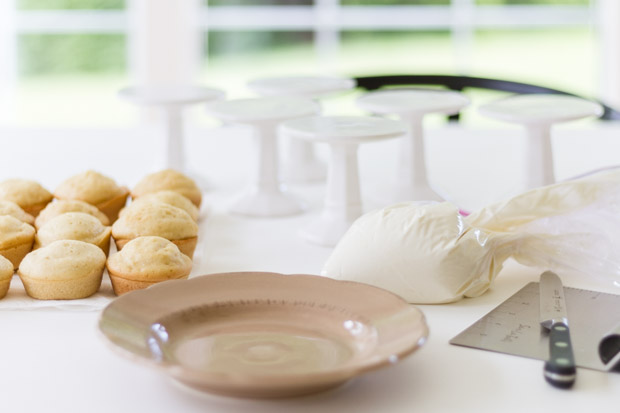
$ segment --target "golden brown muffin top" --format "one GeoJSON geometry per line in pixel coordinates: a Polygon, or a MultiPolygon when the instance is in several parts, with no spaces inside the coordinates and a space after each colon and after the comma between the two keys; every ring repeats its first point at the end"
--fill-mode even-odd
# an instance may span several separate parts
{"type": "Polygon", "coordinates": [[[31,225],[34,223],[35,219],[33,216],[27,213],[16,203],[12,201],[4,200],[0,200],[0,216],[5,215],[9,215],[15,217],[21,221],[31,225]]]}
{"type": "Polygon", "coordinates": [[[60,184],[54,192],[54,196],[59,199],[76,199],[94,205],[107,201],[124,193],[126,189],[116,184],[114,180],[93,170],[89,170],[73,176],[60,184]]]}
{"type": "Polygon", "coordinates": [[[53,218],[43,225],[36,234],[35,243],[35,247],[45,246],[57,240],[77,240],[95,244],[99,244],[111,235],[111,227],[102,225],[98,219],[91,215],[81,212],[68,212],[60,215],[53,218]]]}
{"type": "Polygon", "coordinates": [[[0,281],[5,281],[13,276],[14,272],[14,269],[13,265],[10,260],[1,255],[0,256],[0,281]]]}
{"type": "Polygon", "coordinates": [[[33,251],[26,255],[19,266],[18,273],[27,277],[36,279],[50,281],[61,280],[73,280],[82,278],[91,275],[95,272],[102,271],[105,266],[106,256],[100,248],[92,244],[80,241],[72,240],[58,240],[44,247],[33,251]]]}
{"type": "Polygon", "coordinates": [[[34,224],[37,229],[41,228],[45,223],[59,215],[69,212],[82,212],[93,216],[99,220],[103,226],[109,226],[110,224],[108,217],[94,206],[83,201],[77,200],[57,200],[59,201],[49,203],[39,214],[35,220],[34,224]]]}
{"type": "Polygon", "coordinates": [[[199,209],[186,197],[177,192],[169,190],[163,190],[158,192],[148,193],[133,201],[132,205],[157,202],[168,204],[184,210],[191,216],[194,221],[198,221],[199,215],[199,209]]]}
{"type": "Polygon", "coordinates": [[[43,204],[51,201],[53,197],[51,193],[37,182],[31,180],[14,178],[16,179],[10,179],[0,182],[0,200],[6,200],[16,202],[21,208],[34,205],[43,204]]]}
{"type": "Polygon", "coordinates": [[[9,248],[32,241],[34,239],[35,231],[34,227],[12,216],[6,215],[4,216],[0,216],[0,248],[4,249],[9,248]]]}
{"type": "Polygon", "coordinates": [[[136,185],[131,192],[131,196],[135,199],[146,194],[166,190],[171,190],[177,192],[191,200],[193,204],[199,207],[201,202],[202,196],[201,191],[193,180],[180,172],[172,169],[167,169],[144,176],[136,185]]]}
{"type": "Polygon", "coordinates": [[[177,246],[167,239],[157,236],[145,236],[133,239],[126,244],[121,251],[111,256],[107,262],[107,267],[117,275],[130,280],[153,281],[159,281],[187,276],[192,270],[192,260],[180,251],[177,246]]]}
{"type": "Polygon", "coordinates": [[[177,240],[191,238],[197,236],[198,230],[198,226],[188,213],[181,209],[164,203],[147,203],[135,204],[131,203],[125,210],[121,217],[112,225],[112,236],[116,239],[132,239],[141,236],[156,235],[171,240],[177,240]]]}

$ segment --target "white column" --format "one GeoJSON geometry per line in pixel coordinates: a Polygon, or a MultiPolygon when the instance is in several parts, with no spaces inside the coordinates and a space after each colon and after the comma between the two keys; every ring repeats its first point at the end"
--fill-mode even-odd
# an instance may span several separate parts
{"type": "Polygon", "coordinates": [[[133,84],[146,86],[168,84],[192,84],[196,80],[200,65],[202,45],[201,32],[199,26],[199,17],[201,4],[200,0],[128,0],[129,20],[129,58],[133,84]]]}
{"type": "Polygon", "coordinates": [[[527,169],[526,174],[526,188],[530,189],[550,185],[555,183],[553,153],[551,139],[551,124],[531,124],[526,126],[527,130],[527,139],[524,163],[527,169]]]}
{"type": "Polygon", "coordinates": [[[472,64],[471,59],[474,37],[475,4],[473,0],[451,0],[451,7],[452,20],[451,27],[451,36],[453,53],[455,60],[455,66],[457,73],[466,75],[470,73],[472,64]]]}
{"type": "Polygon", "coordinates": [[[316,21],[314,37],[314,47],[316,52],[318,67],[322,68],[322,72],[334,72],[340,47],[340,29],[338,26],[338,18],[340,7],[340,0],[315,0],[315,15],[316,21]]]}
{"type": "Polygon", "coordinates": [[[14,94],[17,81],[18,64],[17,53],[17,30],[15,22],[16,20],[16,0],[0,0],[0,111],[0,119],[10,119],[14,107],[10,103],[14,94]]]}
{"type": "Polygon", "coordinates": [[[596,0],[597,14],[599,49],[599,95],[604,102],[616,107],[620,107],[620,1],[616,0],[596,0]]]}
{"type": "MultiPolygon", "coordinates": [[[[409,128],[409,135],[401,139],[401,148],[400,157],[398,165],[398,178],[402,180],[402,186],[411,189],[426,188],[428,184],[425,152],[425,148],[423,124],[423,114],[415,113],[407,115],[403,114],[399,118],[408,124],[409,128]]],[[[406,198],[401,200],[407,200],[406,198]]]]}
{"type": "Polygon", "coordinates": [[[343,222],[348,226],[362,214],[362,204],[359,180],[358,151],[358,143],[334,143],[330,145],[330,159],[326,188],[326,193],[324,203],[323,217],[331,223],[343,222]]]}
{"type": "Polygon", "coordinates": [[[276,130],[277,128],[277,123],[271,122],[266,122],[262,123],[257,123],[254,128],[255,150],[258,155],[258,161],[256,165],[256,170],[253,177],[254,181],[252,184],[258,189],[270,194],[279,193],[281,188],[278,175],[278,161],[277,138],[276,130]]]}

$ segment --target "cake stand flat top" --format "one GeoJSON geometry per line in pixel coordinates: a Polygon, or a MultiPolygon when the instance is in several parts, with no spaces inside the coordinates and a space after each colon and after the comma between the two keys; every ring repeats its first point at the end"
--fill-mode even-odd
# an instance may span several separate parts
{"type": "Polygon", "coordinates": [[[415,114],[436,113],[453,114],[457,113],[470,102],[468,98],[462,94],[458,92],[442,90],[422,89],[400,89],[398,90],[390,90],[370,92],[358,98],[356,102],[358,106],[363,109],[374,113],[389,114],[415,114]]]}
{"type": "Polygon", "coordinates": [[[281,129],[284,133],[294,137],[312,141],[339,143],[357,143],[398,137],[403,135],[406,129],[405,125],[399,121],[374,117],[350,116],[316,116],[312,117],[292,120],[285,122],[281,125],[281,129]]]}
{"type": "Polygon", "coordinates": [[[281,76],[279,77],[272,77],[258,78],[248,82],[247,86],[254,92],[264,96],[289,95],[313,97],[318,97],[333,93],[349,90],[356,86],[353,79],[333,76],[281,76]]]}
{"type": "Polygon", "coordinates": [[[480,113],[491,118],[508,122],[528,124],[549,124],[574,120],[592,116],[601,116],[604,110],[600,104],[581,98],[572,96],[555,94],[527,94],[525,95],[516,95],[489,103],[479,108],[480,113]]]}

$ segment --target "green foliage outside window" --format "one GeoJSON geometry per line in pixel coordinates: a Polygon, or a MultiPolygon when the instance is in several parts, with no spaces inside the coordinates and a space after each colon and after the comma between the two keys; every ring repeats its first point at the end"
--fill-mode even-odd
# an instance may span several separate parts
{"type": "MultiPolygon", "coordinates": [[[[344,6],[362,6],[367,5],[372,6],[395,5],[449,5],[452,0],[340,0],[340,4],[344,6]]],[[[248,5],[249,6],[272,5],[312,5],[314,0],[204,0],[204,5],[217,6],[248,5]]],[[[591,0],[474,0],[475,4],[482,5],[517,5],[522,4],[533,5],[537,4],[544,5],[588,5],[591,0]]]]}
{"type": "Polygon", "coordinates": [[[557,6],[566,5],[589,5],[591,0],[475,0],[476,5],[559,5],[557,6]]]}
{"type": "Polygon", "coordinates": [[[395,5],[449,5],[451,0],[414,0],[410,1],[396,0],[341,0],[341,5],[353,5],[357,6],[370,5],[374,6],[395,5]]]}
{"type": "Polygon", "coordinates": [[[19,36],[18,42],[19,58],[19,69],[21,74],[26,75],[70,73],[121,72],[126,68],[125,45],[125,35],[95,34],[67,35],[45,35],[31,34],[19,36]]]}
{"type": "MultiPolygon", "coordinates": [[[[17,0],[18,8],[23,10],[62,9],[123,9],[125,6],[125,0],[17,0]]],[[[214,6],[239,5],[312,5],[314,0],[204,0],[204,4],[214,6]]],[[[452,0],[341,0],[339,4],[346,5],[449,5],[452,0]]],[[[527,4],[568,5],[586,5],[590,3],[590,0],[475,0],[475,4],[484,5],[527,4]]]]}
{"type": "Polygon", "coordinates": [[[312,0],[204,0],[203,3],[204,5],[215,6],[237,6],[241,5],[246,6],[255,6],[274,5],[291,6],[310,5],[314,4],[312,0]]]}
{"type": "MultiPolygon", "coordinates": [[[[18,37],[19,63],[19,70],[22,75],[73,73],[112,73],[124,71],[126,66],[125,35],[119,34],[47,34],[23,34],[18,37]]],[[[68,10],[125,10],[125,0],[16,0],[17,9],[21,11],[68,10]]]]}
{"type": "MultiPolygon", "coordinates": [[[[29,76],[41,74],[72,73],[117,73],[126,70],[126,39],[124,34],[42,34],[19,35],[19,56],[20,74],[29,76]]],[[[312,42],[313,34],[309,32],[222,32],[209,32],[207,39],[208,52],[211,57],[239,53],[255,52],[268,49],[307,46],[312,42]]],[[[18,10],[74,10],[78,9],[97,10],[125,10],[127,0],[17,0],[18,10]]],[[[451,0],[340,0],[342,6],[363,5],[449,5],[451,0]]],[[[204,3],[213,6],[238,5],[312,5],[314,0],[205,0],[204,3]]],[[[474,0],[478,5],[524,4],[588,5],[591,0],[474,0]]],[[[365,35],[362,33],[353,33],[345,32],[344,36],[352,37],[365,35]]]]}
{"type": "Polygon", "coordinates": [[[17,0],[17,8],[20,10],[55,10],[78,9],[98,9],[102,10],[109,9],[125,9],[125,0],[17,0]]]}

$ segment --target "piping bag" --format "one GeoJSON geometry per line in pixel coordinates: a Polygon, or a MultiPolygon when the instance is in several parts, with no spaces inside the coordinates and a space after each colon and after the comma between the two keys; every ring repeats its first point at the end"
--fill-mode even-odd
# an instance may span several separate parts
{"type": "Polygon", "coordinates": [[[450,203],[401,203],[368,213],[359,218],[342,238],[324,265],[322,274],[331,278],[362,282],[386,289],[400,296],[410,303],[425,304],[454,302],[462,298],[479,296],[489,288],[500,271],[505,260],[511,257],[523,265],[559,271],[571,271],[605,279],[620,286],[620,171],[600,173],[531,190],[508,200],[490,205],[467,216],[461,215],[457,206],[450,203]]]}

